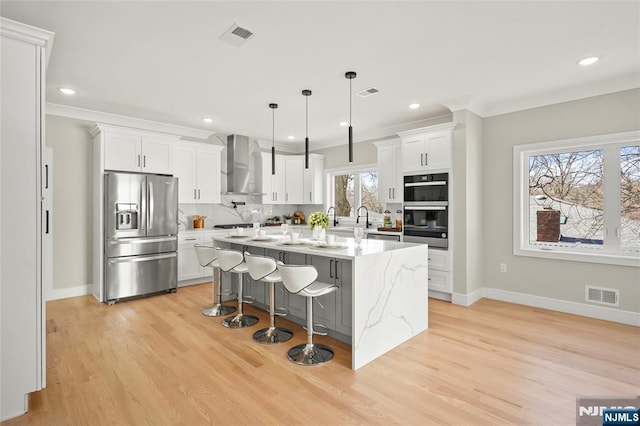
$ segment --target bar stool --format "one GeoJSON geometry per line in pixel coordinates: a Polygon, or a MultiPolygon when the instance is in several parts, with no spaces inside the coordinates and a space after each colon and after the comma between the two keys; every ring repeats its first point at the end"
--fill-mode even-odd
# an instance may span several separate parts
{"type": "Polygon", "coordinates": [[[252,335],[255,342],[267,344],[282,343],[292,338],[293,334],[291,330],[284,328],[275,326],[275,284],[282,281],[280,275],[277,271],[276,261],[272,258],[258,255],[252,255],[248,252],[244,252],[244,256],[249,274],[253,280],[265,282],[269,284],[269,307],[270,323],[269,327],[259,330],[252,335]]]}
{"type": "Polygon", "coordinates": [[[307,343],[295,346],[288,351],[288,359],[296,364],[305,365],[320,365],[325,363],[332,359],[334,355],[333,351],[329,346],[313,343],[313,298],[327,294],[337,290],[338,286],[332,284],[315,281],[318,275],[316,268],[312,265],[286,265],[281,262],[277,262],[277,267],[282,279],[282,283],[289,292],[307,297],[307,343]]]}
{"type": "Polygon", "coordinates": [[[223,316],[233,313],[236,309],[235,307],[222,304],[222,297],[220,281],[220,267],[216,257],[218,257],[216,248],[202,245],[196,245],[194,246],[200,265],[203,267],[208,267],[212,268],[212,284],[213,306],[202,311],[202,314],[208,316],[223,316]]]}
{"type": "Polygon", "coordinates": [[[222,323],[225,327],[232,328],[241,328],[255,325],[258,321],[257,316],[247,315],[243,314],[243,274],[249,271],[244,261],[242,252],[236,250],[217,248],[219,266],[222,271],[235,273],[239,276],[237,296],[238,304],[238,312],[235,316],[225,319],[222,323]]]}

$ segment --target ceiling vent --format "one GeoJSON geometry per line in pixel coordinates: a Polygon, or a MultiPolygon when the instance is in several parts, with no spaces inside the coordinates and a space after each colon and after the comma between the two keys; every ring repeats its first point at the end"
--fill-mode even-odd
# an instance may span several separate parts
{"type": "Polygon", "coordinates": [[[252,31],[235,23],[219,37],[220,39],[229,43],[235,46],[240,46],[247,42],[254,34],[252,31]]]}
{"type": "Polygon", "coordinates": [[[357,92],[358,95],[362,97],[367,97],[378,93],[379,91],[378,89],[374,87],[370,87],[370,88],[357,92]]]}
{"type": "Polygon", "coordinates": [[[615,289],[605,288],[590,286],[586,286],[585,291],[585,297],[586,301],[596,303],[608,305],[613,306],[619,306],[619,290],[615,289]]]}

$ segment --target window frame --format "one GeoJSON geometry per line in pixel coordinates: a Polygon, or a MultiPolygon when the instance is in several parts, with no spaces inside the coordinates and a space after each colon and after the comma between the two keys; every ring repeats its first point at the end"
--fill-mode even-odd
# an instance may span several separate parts
{"type": "Polygon", "coordinates": [[[513,146],[513,255],[523,256],[640,267],[640,253],[633,251],[621,251],[620,246],[621,239],[614,232],[606,232],[607,229],[619,229],[621,225],[620,202],[620,147],[640,144],[640,130],[520,145],[513,146]],[[605,232],[603,247],[589,247],[582,245],[549,243],[545,244],[531,244],[530,237],[529,156],[599,149],[604,150],[604,195],[603,212],[605,232]],[[612,153],[617,150],[617,161],[612,153]]]}
{"type": "MultiPolygon", "coordinates": [[[[355,201],[357,205],[356,208],[361,205],[361,191],[360,173],[374,171],[378,174],[379,179],[379,168],[377,163],[370,163],[372,164],[354,165],[331,169],[325,169],[325,186],[326,190],[325,197],[325,211],[335,204],[334,196],[335,194],[334,185],[335,183],[334,176],[344,174],[352,174],[357,175],[356,181],[354,183],[355,201]]],[[[356,220],[356,217],[344,216],[336,216],[339,222],[351,224],[355,224],[356,220]]],[[[384,215],[374,212],[369,211],[369,221],[381,220],[384,215]]]]}

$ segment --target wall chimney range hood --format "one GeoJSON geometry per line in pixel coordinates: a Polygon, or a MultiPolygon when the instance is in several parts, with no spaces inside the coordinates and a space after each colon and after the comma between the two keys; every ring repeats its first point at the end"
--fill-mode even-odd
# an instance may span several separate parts
{"type": "MultiPolygon", "coordinates": [[[[261,188],[260,175],[256,173],[252,175],[250,160],[252,154],[250,141],[247,136],[231,134],[227,137],[226,152],[227,180],[227,191],[222,195],[237,195],[258,196],[265,195],[261,192],[253,190],[252,185],[256,188],[261,188]]],[[[258,167],[253,167],[254,171],[258,167]]]]}

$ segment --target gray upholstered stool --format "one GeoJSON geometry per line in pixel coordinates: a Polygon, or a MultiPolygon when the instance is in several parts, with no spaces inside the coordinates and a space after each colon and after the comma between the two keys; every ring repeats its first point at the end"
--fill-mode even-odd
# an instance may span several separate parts
{"type": "Polygon", "coordinates": [[[313,298],[327,294],[337,290],[339,288],[334,284],[324,283],[315,281],[318,275],[316,268],[311,265],[286,265],[281,262],[277,262],[277,267],[282,279],[282,283],[289,292],[307,297],[307,343],[298,345],[292,348],[288,352],[288,359],[293,362],[302,365],[320,365],[325,363],[332,359],[334,355],[333,350],[326,345],[313,343],[313,298]]]}
{"type": "Polygon", "coordinates": [[[280,275],[277,271],[276,261],[272,258],[258,255],[252,255],[245,251],[244,255],[249,274],[253,280],[265,282],[269,284],[269,307],[270,323],[269,327],[259,330],[253,334],[253,338],[256,342],[268,344],[279,343],[285,342],[292,338],[293,332],[288,329],[275,326],[275,284],[282,281],[280,275]]]}
{"type": "Polygon", "coordinates": [[[218,258],[218,262],[222,271],[235,273],[239,275],[237,296],[238,304],[238,312],[235,316],[225,319],[222,323],[225,327],[232,328],[241,328],[255,325],[258,321],[257,316],[247,315],[243,314],[243,274],[248,272],[248,268],[244,262],[242,252],[236,250],[217,248],[218,258]]]}
{"type": "Polygon", "coordinates": [[[202,311],[203,315],[210,316],[223,316],[233,313],[237,308],[222,304],[222,299],[220,280],[220,267],[217,261],[217,253],[216,248],[202,245],[194,245],[199,262],[202,267],[209,267],[213,269],[212,278],[212,282],[213,306],[202,311]]]}

